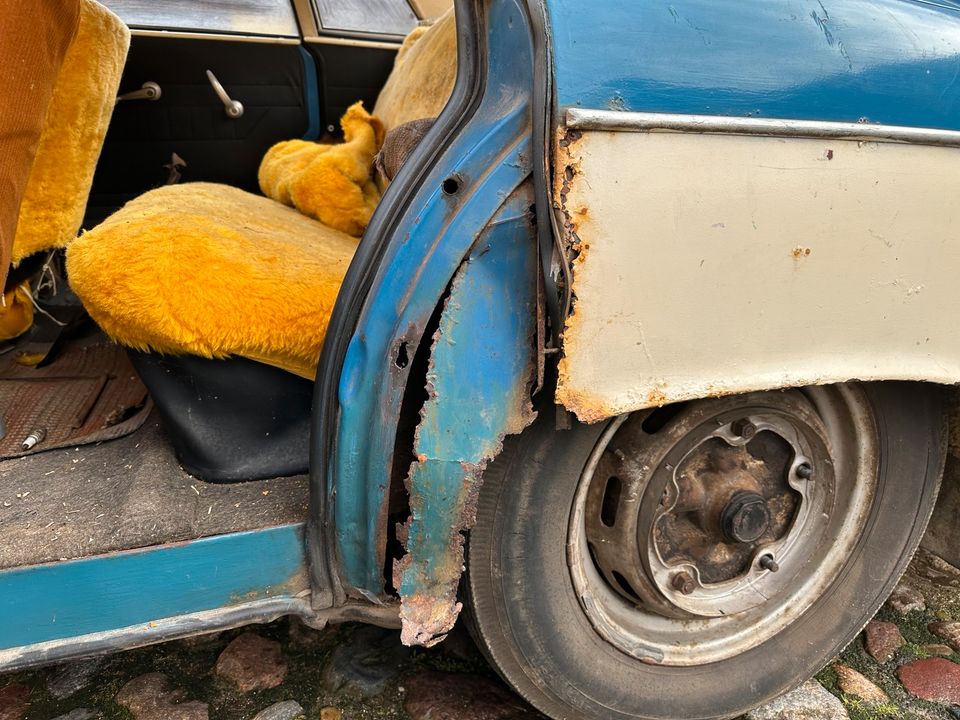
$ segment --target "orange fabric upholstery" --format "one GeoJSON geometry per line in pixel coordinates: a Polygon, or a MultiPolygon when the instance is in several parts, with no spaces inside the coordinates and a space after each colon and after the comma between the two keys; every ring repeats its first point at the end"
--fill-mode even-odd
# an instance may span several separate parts
{"type": "Polygon", "coordinates": [[[129,32],[120,19],[94,0],[80,0],[77,28],[58,75],[33,164],[20,204],[18,225],[12,248],[12,262],[15,266],[24,258],[41,251],[63,246],[76,237],[83,219],[96,165],[105,139],[129,45],[129,32]]]}
{"type": "Polygon", "coordinates": [[[76,33],[80,10],[80,0],[45,0],[41,2],[26,2],[22,0],[0,0],[0,105],[3,109],[0,113],[0,289],[5,281],[10,261],[21,201],[33,163],[57,77],[68,48],[76,33]]]}

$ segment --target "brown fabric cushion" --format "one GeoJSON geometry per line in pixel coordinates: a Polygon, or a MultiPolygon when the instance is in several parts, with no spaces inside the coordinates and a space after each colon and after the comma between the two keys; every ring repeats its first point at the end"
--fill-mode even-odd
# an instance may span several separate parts
{"type": "Polygon", "coordinates": [[[378,186],[382,194],[397,174],[409,155],[417,146],[435,122],[435,118],[423,118],[405,123],[394,128],[387,133],[380,151],[375,158],[374,169],[378,186]]]}
{"type": "Polygon", "coordinates": [[[0,113],[0,286],[5,282],[17,225],[20,202],[29,176],[58,73],[78,25],[80,0],[0,0],[0,105],[3,109],[0,113]]]}

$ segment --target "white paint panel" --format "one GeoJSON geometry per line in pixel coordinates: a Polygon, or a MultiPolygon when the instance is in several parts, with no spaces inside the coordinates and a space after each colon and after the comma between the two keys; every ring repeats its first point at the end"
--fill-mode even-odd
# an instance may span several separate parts
{"type": "Polygon", "coordinates": [[[915,379],[954,384],[960,377],[960,149],[895,143],[662,132],[587,132],[558,151],[558,194],[567,165],[576,173],[567,183],[564,205],[582,251],[574,265],[574,309],[565,331],[558,400],[586,421],[680,400],[755,390],[860,379],[915,379]]]}

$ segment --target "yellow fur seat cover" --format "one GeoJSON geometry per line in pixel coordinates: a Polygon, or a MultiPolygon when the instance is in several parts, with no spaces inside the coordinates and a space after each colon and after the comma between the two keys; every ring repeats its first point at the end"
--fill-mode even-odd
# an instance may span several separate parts
{"type": "Polygon", "coordinates": [[[56,82],[34,161],[19,209],[19,217],[12,250],[12,263],[15,268],[25,257],[43,250],[64,247],[75,238],[81,226],[96,166],[106,134],[130,41],[130,32],[113,13],[92,0],[82,0],[77,31],[68,50],[56,82]]]}
{"type": "Polygon", "coordinates": [[[412,32],[397,57],[395,68],[376,105],[388,120],[382,124],[356,103],[342,119],[346,142],[334,146],[296,140],[278,144],[266,155],[258,178],[269,199],[216,183],[190,183],[159,188],[140,196],[68,246],[67,267],[69,282],[94,320],[116,341],[138,349],[215,358],[240,356],[270,364],[312,379],[333,305],[358,241],[380,196],[371,176],[373,158],[383,141],[383,131],[411,119],[438,115],[453,85],[456,61],[455,28],[452,10],[430,28],[412,32]]]}
{"type": "MultiPolygon", "coordinates": [[[[93,0],[79,0],[73,26],[65,22],[59,31],[71,34],[52,86],[52,92],[45,110],[35,153],[26,177],[13,180],[3,172],[3,159],[16,161],[20,153],[16,149],[30,133],[0,131],[0,175],[0,189],[8,196],[0,199],[0,213],[12,206],[16,213],[15,232],[9,247],[0,247],[0,292],[7,274],[6,260],[16,267],[25,258],[42,251],[66,246],[77,234],[82,222],[95,168],[106,133],[130,40],[130,31],[114,14],[93,0]],[[23,179],[22,196],[16,189],[17,180],[23,179]]],[[[29,329],[34,319],[29,286],[25,283],[0,295],[0,340],[17,337],[29,329]]],[[[14,41],[5,47],[0,40],[0,73],[11,72],[14,78],[23,74],[16,65],[33,61],[27,50],[14,41]]],[[[2,98],[0,108],[14,107],[19,103],[35,107],[43,94],[42,89],[31,85],[30,92],[23,91],[16,96],[2,98]]],[[[36,29],[40,32],[50,31],[49,27],[41,22],[36,29]]],[[[3,19],[0,13],[0,38],[3,34],[3,19]]],[[[0,226],[0,246],[5,241],[0,226]]],[[[56,15],[53,4],[48,11],[56,15]]]]}
{"type": "Polygon", "coordinates": [[[209,183],[189,183],[158,188],[142,195],[70,245],[67,266],[70,283],[95,321],[111,336],[129,346],[172,354],[192,354],[215,359],[235,355],[264,362],[312,379],[334,301],[357,244],[357,239],[317,222],[280,203],[227,186],[209,183]]]}

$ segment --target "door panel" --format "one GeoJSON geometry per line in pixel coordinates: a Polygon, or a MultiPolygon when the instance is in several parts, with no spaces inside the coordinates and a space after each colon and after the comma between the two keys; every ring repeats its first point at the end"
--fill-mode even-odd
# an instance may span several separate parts
{"type": "Polygon", "coordinates": [[[338,136],[340,132],[339,119],[350,105],[359,100],[363,100],[365,108],[372,111],[379,93],[392,69],[397,48],[329,44],[321,41],[309,43],[310,51],[318,58],[323,82],[322,88],[324,128],[326,132],[338,136]]]}

